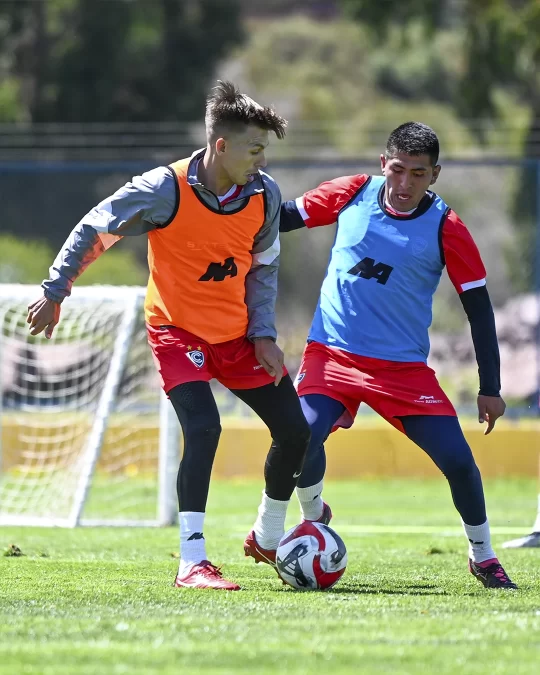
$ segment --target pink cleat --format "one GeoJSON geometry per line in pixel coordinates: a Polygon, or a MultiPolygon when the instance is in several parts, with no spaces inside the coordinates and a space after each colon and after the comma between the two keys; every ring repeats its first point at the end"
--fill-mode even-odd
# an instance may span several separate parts
{"type": "Polygon", "coordinates": [[[518,587],[508,576],[496,557],[481,563],[476,563],[469,559],[469,571],[487,588],[517,589],[518,587]]]}

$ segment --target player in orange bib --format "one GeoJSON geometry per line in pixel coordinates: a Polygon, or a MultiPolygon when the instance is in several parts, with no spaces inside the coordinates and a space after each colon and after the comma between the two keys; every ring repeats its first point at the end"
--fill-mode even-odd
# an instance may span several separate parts
{"type": "Polygon", "coordinates": [[[282,139],[287,122],[271,108],[261,106],[228,82],[220,82],[208,98],[205,121],[208,146],[187,158],[136,177],[89,212],[74,229],[50,269],[50,278],[43,282],[44,295],[29,306],[28,322],[33,336],[43,331],[49,339],[59,319],[61,301],[70,294],[72,283],[89,264],[123,236],[148,233],[149,283],[144,307],[149,341],[164,390],[173,404],[184,433],[184,451],[178,474],[178,487],[181,561],[175,582],[177,586],[237,590],[240,586],[223,578],[219,569],[207,560],[203,527],[211,472],[221,430],[219,413],[208,382],[215,377],[260,416],[271,432],[272,444],[265,463],[264,508],[246,542],[246,554],[263,556],[275,548],[283,532],[282,517],[300,475],[310,435],[295,389],[283,363],[283,353],[276,344],[275,309],[279,255],[279,220],[281,197],[277,184],[262,170],[266,165],[265,154],[270,130],[282,139]],[[264,529],[266,533],[262,549],[256,537],[264,529]]]}

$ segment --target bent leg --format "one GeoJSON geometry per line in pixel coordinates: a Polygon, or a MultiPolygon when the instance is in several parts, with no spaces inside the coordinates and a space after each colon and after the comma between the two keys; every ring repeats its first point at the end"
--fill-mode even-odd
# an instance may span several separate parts
{"type": "Polygon", "coordinates": [[[246,555],[253,555],[249,550],[254,546],[262,548],[266,559],[274,557],[274,552],[283,533],[286,514],[289,501],[301,473],[310,437],[310,430],[301,409],[299,400],[289,375],[285,375],[277,388],[273,383],[253,389],[230,390],[253,409],[265,423],[270,430],[272,441],[264,466],[265,488],[255,524],[253,529],[254,543],[248,545],[251,534],[246,541],[246,555]]]}
{"type": "Polygon", "coordinates": [[[311,430],[311,437],[302,473],[298,483],[298,488],[306,488],[322,481],[326,467],[326,460],[324,444],[333,427],[346,408],[341,402],[321,394],[308,394],[300,398],[302,410],[311,430]]]}
{"type": "Polygon", "coordinates": [[[406,416],[400,418],[407,436],[427,453],[445,476],[449,483],[454,504],[461,516],[464,528],[470,544],[470,557],[475,563],[497,558],[491,546],[489,525],[487,520],[485,502],[481,476],[471,451],[456,417],[450,416],[431,416],[406,416]]]}
{"type": "Polygon", "coordinates": [[[301,397],[301,405],[311,430],[311,438],[303,470],[296,491],[302,513],[302,520],[319,521],[328,523],[332,515],[329,506],[325,506],[322,498],[323,480],[326,468],[326,457],[324,443],[335,424],[345,411],[345,407],[341,402],[321,394],[309,394],[301,397]]]}
{"type": "Polygon", "coordinates": [[[266,494],[276,500],[289,500],[296,485],[302,469],[310,437],[310,430],[301,408],[299,400],[289,375],[285,375],[277,388],[273,383],[253,389],[230,390],[239,398],[252,408],[267,426],[272,436],[272,444],[265,463],[264,472],[266,483],[266,494]]]}

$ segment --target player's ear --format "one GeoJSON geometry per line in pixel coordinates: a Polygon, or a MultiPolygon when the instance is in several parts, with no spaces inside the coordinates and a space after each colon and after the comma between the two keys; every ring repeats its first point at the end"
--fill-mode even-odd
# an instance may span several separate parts
{"type": "Polygon", "coordinates": [[[380,155],[381,168],[381,172],[384,174],[386,163],[386,156],[383,154],[380,155]]]}
{"type": "Polygon", "coordinates": [[[215,145],[215,149],[217,154],[222,154],[225,152],[226,148],[226,140],[221,137],[216,140],[215,145]]]}
{"type": "Polygon", "coordinates": [[[433,175],[429,185],[433,185],[437,180],[439,176],[441,170],[441,166],[440,165],[436,165],[433,170],[433,175]]]}

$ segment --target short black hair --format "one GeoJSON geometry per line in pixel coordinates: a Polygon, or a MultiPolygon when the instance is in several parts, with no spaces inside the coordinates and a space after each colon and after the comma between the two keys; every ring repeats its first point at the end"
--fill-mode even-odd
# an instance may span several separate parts
{"type": "Polygon", "coordinates": [[[266,130],[274,132],[279,139],[283,138],[286,132],[287,122],[284,118],[278,115],[273,108],[260,105],[248,96],[240,92],[238,88],[230,81],[219,81],[207,98],[205,122],[207,137],[209,141],[235,131],[240,131],[243,127],[251,124],[266,130]]]}
{"type": "Polygon", "coordinates": [[[388,139],[386,147],[386,154],[387,158],[394,156],[398,153],[401,153],[413,156],[428,155],[430,158],[432,166],[436,166],[439,156],[439,140],[433,129],[423,123],[413,122],[406,122],[393,130],[388,139]]]}

